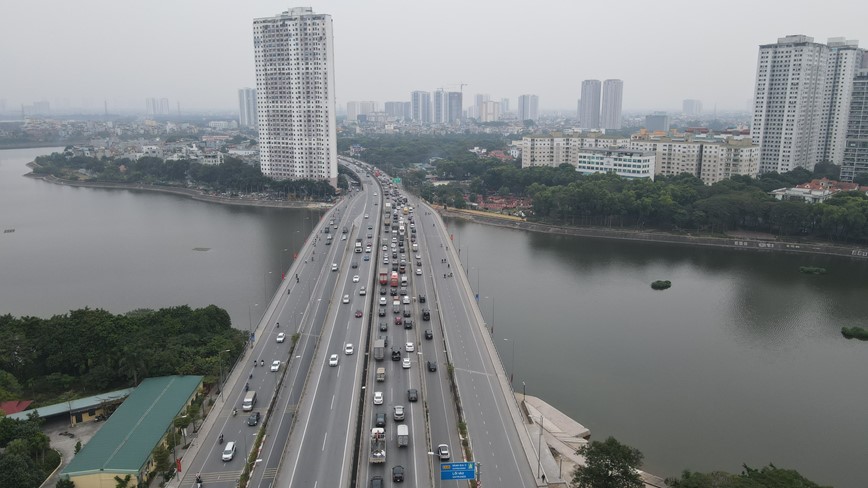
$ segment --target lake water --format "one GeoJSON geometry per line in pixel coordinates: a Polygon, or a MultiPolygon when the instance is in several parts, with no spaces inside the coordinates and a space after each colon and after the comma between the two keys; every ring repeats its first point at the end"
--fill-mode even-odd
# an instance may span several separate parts
{"type": "MultiPolygon", "coordinates": [[[[842,339],[841,326],[864,325],[868,312],[868,264],[839,258],[756,253],[544,235],[448,220],[485,318],[495,326],[494,338],[508,373],[514,370],[516,388],[541,397],[590,428],[595,440],[611,435],[645,453],[647,471],[666,477],[684,470],[740,472],[742,463],[758,467],[768,463],[794,469],[821,484],[854,488],[868,485],[860,464],[868,450],[868,420],[863,413],[868,402],[868,343],[842,339]],[[797,270],[802,264],[828,268],[825,276],[805,276],[797,270]],[[657,279],[672,280],[673,288],[653,292],[648,285],[657,279]]],[[[0,314],[47,316],[86,306],[122,312],[135,308],[216,304],[227,309],[239,329],[257,320],[266,301],[320,213],[312,211],[224,206],[166,194],[64,187],[22,177],[27,162],[51,149],[0,150],[0,228],[16,231],[0,235],[0,314]]]]}

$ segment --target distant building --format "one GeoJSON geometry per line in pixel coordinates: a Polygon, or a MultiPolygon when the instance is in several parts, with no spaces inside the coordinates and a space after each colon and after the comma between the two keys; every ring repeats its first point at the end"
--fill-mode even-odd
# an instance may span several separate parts
{"type": "Polygon", "coordinates": [[[577,156],[576,171],[586,174],[597,173],[613,173],[625,178],[645,178],[653,180],[655,173],[655,153],[651,152],[628,149],[583,149],[579,150],[577,156]]]}
{"type": "Polygon", "coordinates": [[[448,92],[448,123],[454,123],[463,118],[463,96],[461,92],[448,92]]]}
{"type": "Polygon", "coordinates": [[[811,171],[816,163],[826,160],[840,165],[843,160],[850,100],[855,75],[861,64],[864,53],[857,42],[838,38],[829,39],[828,44],[815,43],[812,37],[801,35],[793,35],[780,38],[774,43],[759,46],[751,136],[761,147],[760,172],[788,172],[800,166],[811,171]]]}
{"type": "Polygon", "coordinates": [[[347,103],[347,121],[352,122],[356,122],[359,120],[359,116],[365,116],[378,111],[378,103],[375,101],[351,101],[347,103]]]}
{"type": "Polygon", "coordinates": [[[500,103],[501,105],[500,110],[501,114],[505,114],[509,112],[510,110],[510,102],[509,98],[501,98],[500,103]]]}
{"type": "Polygon", "coordinates": [[[490,95],[486,94],[475,94],[475,102],[472,108],[472,113],[473,111],[472,117],[477,118],[481,118],[482,109],[484,103],[490,100],[490,95]]]}
{"type": "Polygon", "coordinates": [[[685,99],[682,103],[682,113],[687,116],[698,116],[702,114],[702,103],[700,100],[690,99],[685,99]]]}
{"type": "Polygon", "coordinates": [[[601,84],[599,80],[584,80],[581,85],[581,93],[579,113],[579,127],[583,129],[599,129],[600,127],[601,84]]]}
{"type": "Polygon", "coordinates": [[[479,115],[479,120],[482,122],[494,122],[499,120],[500,116],[500,103],[495,101],[485,101],[482,106],[481,111],[479,115]]]}
{"type": "Polygon", "coordinates": [[[253,25],[261,170],[264,175],[277,179],[311,179],[328,181],[334,187],[337,183],[337,162],[333,30],[331,15],[314,13],[310,7],[296,7],[275,16],[254,19],[253,25]]]}
{"type": "Polygon", "coordinates": [[[413,121],[425,124],[429,124],[432,120],[431,113],[431,96],[430,92],[424,91],[413,91],[411,94],[411,117],[413,121]]]}
{"type": "Polygon", "coordinates": [[[518,117],[520,121],[529,120],[535,121],[539,119],[538,110],[538,95],[525,94],[520,96],[518,99],[518,117]]]}
{"type": "Polygon", "coordinates": [[[830,180],[826,178],[822,178],[790,188],[783,188],[772,191],[770,194],[779,200],[792,200],[803,201],[807,203],[821,203],[829,199],[836,193],[844,191],[855,191],[860,190],[860,185],[853,183],[849,183],[830,180]]]}
{"type": "Polygon", "coordinates": [[[645,128],[650,132],[668,132],[670,128],[670,117],[665,113],[661,112],[657,112],[646,116],[645,121],[645,128]]]}
{"type": "Polygon", "coordinates": [[[239,125],[244,128],[255,128],[257,125],[257,114],[256,93],[256,89],[252,88],[243,88],[238,90],[239,104],[239,125]]]}
{"type": "Polygon", "coordinates": [[[404,118],[404,102],[396,101],[390,102],[385,102],[385,111],[388,116],[398,118],[404,118]]]}
{"type": "Polygon", "coordinates": [[[602,92],[602,99],[600,115],[600,128],[607,129],[617,130],[621,128],[622,103],[623,87],[623,81],[616,79],[611,79],[603,81],[602,92]]]}
{"type": "Polygon", "coordinates": [[[436,124],[445,124],[449,122],[449,117],[448,96],[446,91],[442,89],[438,89],[434,93],[432,110],[433,108],[432,118],[432,122],[436,124]]]}
{"type": "Polygon", "coordinates": [[[858,75],[854,78],[849,112],[846,141],[840,177],[842,181],[852,181],[858,175],[868,173],[868,67],[858,71],[858,75]]]}

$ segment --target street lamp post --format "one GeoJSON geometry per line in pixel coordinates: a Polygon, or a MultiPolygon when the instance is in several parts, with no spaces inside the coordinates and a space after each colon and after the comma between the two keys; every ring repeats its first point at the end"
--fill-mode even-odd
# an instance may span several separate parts
{"type": "Polygon", "coordinates": [[[267,301],[267,276],[273,273],[269,271],[263,275],[263,302],[266,303],[267,301]]]}
{"type": "Polygon", "coordinates": [[[515,369],[515,345],[517,341],[515,339],[511,340],[506,338],[502,339],[507,342],[511,342],[512,344],[512,357],[511,362],[510,383],[512,387],[514,375],[515,369]]]}
{"type": "Polygon", "coordinates": [[[225,380],[223,371],[223,367],[222,354],[226,352],[230,352],[230,350],[226,349],[228,350],[221,351],[219,357],[221,374],[220,375],[221,379],[220,390],[221,400],[224,400],[223,389],[224,391],[225,384],[225,380]]]}
{"type": "MultiPolygon", "coordinates": [[[[252,321],[251,310],[251,306],[252,305],[248,304],[248,312],[249,326],[248,337],[248,341],[250,341],[252,336],[252,321]]],[[[254,303],[252,307],[256,307],[259,305],[254,303]]],[[[251,343],[251,347],[253,347],[252,341],[251,343]]]]}

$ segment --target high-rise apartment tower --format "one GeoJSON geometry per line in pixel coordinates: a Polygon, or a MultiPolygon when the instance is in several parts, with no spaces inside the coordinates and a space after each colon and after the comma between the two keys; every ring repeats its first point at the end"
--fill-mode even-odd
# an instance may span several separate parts
{"type": "Polygon", "coordinates": [[[257,118],[256,89],[250,88],[243,88],[238,90],[239,104],[239,126],[246,128],[253,128],[257,126],[257,118]]]}
{"type": "Polygon", "coordinates": [[[579,113],[579,127],[585,129],[596,129],[600,127],[601,84],[599,80],[583,80],[581,87],[581,93],[579,113]]]}
{"type": "Polygon", "coordinates": [[[600,127],[604,129],[609,129],[616,130],[621,128],[623,81],[618,79],[610,79],[604,81],[602,87],[602,100],[600,116],[600,127]]]}

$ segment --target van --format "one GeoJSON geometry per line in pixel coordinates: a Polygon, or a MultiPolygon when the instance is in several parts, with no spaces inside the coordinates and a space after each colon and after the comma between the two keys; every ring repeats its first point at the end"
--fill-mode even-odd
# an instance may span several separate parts
{"type": "Polygon", "coordinates": [[[245,396],[242,405],[242,411],[251,411],[256,403],[256,391],[248,391],[245,396]]]}
{"type": "Polygon", "coordinates": [[[231,461],[234,457],[236,449],[236,443],[233,441],[231,441],[226,444],[224,451],[222,453],[222,461],[226,462],[227,461],[231,461]]]}
{"type": "Polygon", "coordinates": [[[377,382],[381,382],[385,381],[385,369],[384,367],[380,367],[376,369],[376,380],[377,382]]]}

